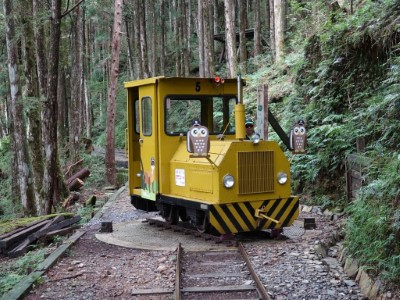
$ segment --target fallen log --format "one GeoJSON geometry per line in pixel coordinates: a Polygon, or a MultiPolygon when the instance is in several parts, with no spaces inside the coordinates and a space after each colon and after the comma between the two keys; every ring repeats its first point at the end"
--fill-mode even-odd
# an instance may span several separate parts
{"type": "Polygon", "coordinates": [[[22,255],[26,253],[28,250],[29,245],[33,242],[46,235],[47,233],[55,231],[71,225],[77,222],[82,218],[79,215],[74,217],[54,223],[50,226],[46,226],[46,228],[42,228],[35,232],[31,234],[14,248],[12,250],[8,251],[7,255],[11,257],[17,257],[22,255]]]}
{"type": "Polygon", "coordinates": [[[65,181],[65,182],[67,186],[74,180],[78,178],[78,179],[83,180],[89,176],[90,174],[90,172],[88,168],[84,168],[74,174],[65,181]]]}
{"type": "Polygon", "coordinates": [[[76,225],[57,230],[52,231],[47,233],[45,236],[40,238],[40,240],[45,242],[51,239],[56,236],[63,236],[73,232],[75,230],[81,227],[79,226],[81,225],[76,225]]]}
{"type": "Polygon", "coordinates": [[[18,244],[31,234],[39,230],[43,227],[48,223],[52,221],[50,220],[43,220],[32,226],[28,227],[9,236],[5,238],[0,240],[0,250],[3,252],[7,252],[10,248],[16,246],[14,245],[18,244]]]}
{"type": "Polygon", "coordinates": [[[84,184],[84,183],[81,179],[77,178],[75,178],[72,182],[67,185],[68,189],[71,191],[76,191],[80,189],[84,184]]]}

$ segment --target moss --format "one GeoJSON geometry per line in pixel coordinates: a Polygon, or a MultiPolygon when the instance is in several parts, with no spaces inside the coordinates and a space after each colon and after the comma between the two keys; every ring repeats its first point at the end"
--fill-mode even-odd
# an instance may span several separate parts
{"type": "Polygon", "coordinates": [[[52,218],[59,215],[63,215],[66,217],[71,217],[74,215],[70,213],[63,213],[61,214],[53,214],[42,216],[36,217],[22,218],[10,219],[0,220],[0,235],[2,235],[8,232],[10,232],[19,228],[24,227],[34,222],[35,222],[52,218]]]}

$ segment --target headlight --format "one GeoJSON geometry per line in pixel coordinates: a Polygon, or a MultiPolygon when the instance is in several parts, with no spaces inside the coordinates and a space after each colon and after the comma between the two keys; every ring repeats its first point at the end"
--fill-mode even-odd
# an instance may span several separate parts
{"type": "Polygon", "coordinates": [[[232,188],[234,184],[234,177],[232,175],[228,174],[223,177],[223,183],[226,188],[232,188]]]}
{"type": "Polygon", "coordinates": [[[283,185],[284,184],[286,183],[288,179],[288,175],[284,172],[279,172],[277,176],[277,177],[279,184],[283,185]]]}
{"type": "Polygon", "coordinates": [[[259,144],[260,140],[260,137],[258,135],[254,135],[254,137],[252,139],[253,144],[259,144]]]}

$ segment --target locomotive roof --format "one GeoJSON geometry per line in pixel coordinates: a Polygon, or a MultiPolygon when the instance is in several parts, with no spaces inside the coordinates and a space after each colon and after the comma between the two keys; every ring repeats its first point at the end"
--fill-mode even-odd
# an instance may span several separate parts
{"type": "MultiPolygon", "coordinates": [[[[141,79],[130,81],[124,83],[125,88],[127,88],[146,85],[151,84],[155,84],[156,82],[163,81],[188,80],[194,81],[195,80],[213,80],[216,78],[212,77],[203,78],[197,77],[169,77],[160,76],[156,77],[153,77],[145,79],[141,79]]],[[[227,82],[231,83],[237,81],[236,77],[231,79],[224,79],[226,83],[227,82]]],[[[242,78],[242,83],[243,85],[244,81],[242,78]]]]}

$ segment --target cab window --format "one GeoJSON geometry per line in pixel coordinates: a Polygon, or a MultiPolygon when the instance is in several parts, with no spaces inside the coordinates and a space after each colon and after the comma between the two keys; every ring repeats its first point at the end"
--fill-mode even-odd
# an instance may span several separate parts
{"type": "Polygon", "coordinates": [[[143,97],[142,100],[142,132],[144,136],[151,136],[152,132],[152,107],[151,98],[149,97],[143,97]]]}
{"type": "Polygon", "coordinates": [[[134,117],[135,125],[134,123],[135,129],[135,131],[138,135],[139,133],[139,129],[140,131],[139,124],[140,124],[139,121],[139,100],[135,100],[134,105],[135,105],[134,107],[134,111],[135,119],[134,117]]]}
{"type": "Polygon", "coordinates": [[[202,125],[208,127],[210,134],[218,134],[222,133],[227,134],[234,134],[234,109],[236,102],[236,97],[232,96],[197,96],[194,99],[191,95],[185,96],[181,95],[177,96],[170,96],[165,97],[165,131],[167,135],[176,135],[185,134],[192,125],[196,119],[202,125]]]}

